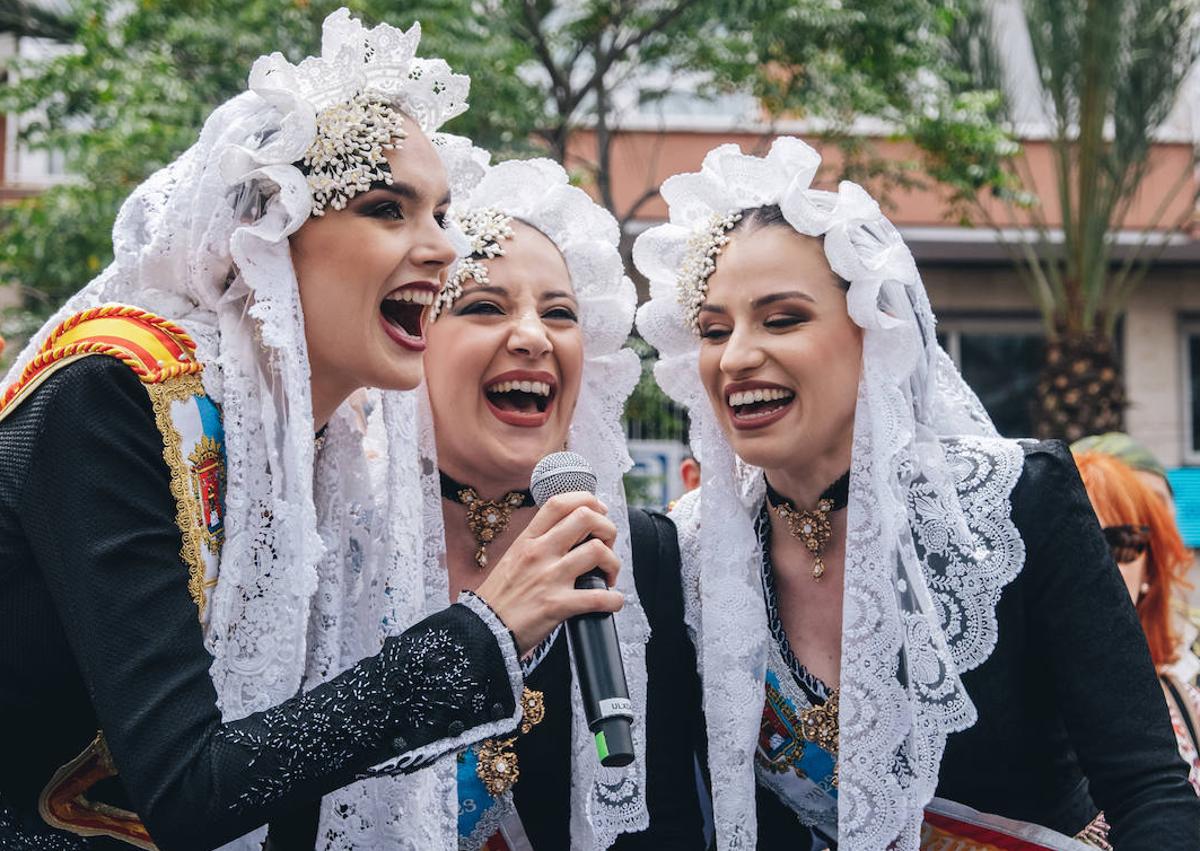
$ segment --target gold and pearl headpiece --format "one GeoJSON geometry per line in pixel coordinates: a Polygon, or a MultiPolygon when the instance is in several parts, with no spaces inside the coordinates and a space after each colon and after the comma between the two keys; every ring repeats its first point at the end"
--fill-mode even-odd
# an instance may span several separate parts
{"type": "Polygon", "coordinates": [[[487,285],[490,281],[487,270],[481,261],[504,255],[503,240],[513,238],[512,217],[492,206],[466,212],[456,217],[458,224],[470,243],[469,255],[461,258],[446,285],[438,295],[431,310],[431,321],[436,320],[442,312],[450,307],[463,294],[463,284],[469,279],[480,285],[487,285]]]}
{"type": "Polygon", "coordinates": [[[421,34],[419,23],[405,31],[384,23],[368,29],[343,7],[324,21],[321,54],[292,65],[280,52],[256,60],[250,76],[250,88],[277,109],[293,114],[295,122],[312,121],[313,140],[301,159],[292,164],[305,174],[312,197],[312,215],[321,216],[328,208],[342,209],[350,198],[378,183],[392,183],[385,152],[396,149],[405,137],[400,123],[406,114],[427,134],[433,134],[444,122],[466,110],[469,78],[452,72],[444,60],[415,57],[421,34]]]}
{"type": "Polygon", "coordinates": [[[322,216],[328,206],[340,211],[354,195],[369,190],[374,183],[381,182],[389,185],[393,182],[385,152],[398,149],[405,137],[401,113],[377,94],[363,91],[344,103],[336,103],[316,115],[317,136],[301,162],[313,199],[312,216],[322,216]]]}
{"type": "Polygon", "coordinates": [[[684,259],[680,267],[677,282],[678,300],[684,310],[685,318],[694,332],[698,333],[698,315],[707,295],[708,279],[715,270],[717,257],[729,240],[729,233],[742,217],[740,213],[722,214],[714,213],[704,225],[697,229],[687,243],[684,259]]]}

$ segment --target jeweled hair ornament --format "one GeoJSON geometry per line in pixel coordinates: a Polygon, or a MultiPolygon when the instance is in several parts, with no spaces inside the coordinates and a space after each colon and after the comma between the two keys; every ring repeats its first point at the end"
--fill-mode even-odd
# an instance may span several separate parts
{"type": "MultiPolygon", "coordinates": [[[[457,194],[451,209],[472,241],[472,258],[481,268],[460,269],[451,276],[464,288],[513,245],[513,222],[521,221],[551,240],[563,257],[578,306],[584,353],[580,389],[566,447],[588,458],[597,474],[597,493],[618,528],[616,550],[624,566],[615,586],[625,595],[626,605],[616,616],[631,697],[638,717],[634,725],[636,761],[623,769],[599,766],[577,689],[572,691],[572,848],[608,848],[619,834],[643,830],[649,821],[646,805],[645,644],[650,631],[634,586],[623,475],[632,467],[621,419],[625,403],[640,377],[640,358],[626,346],[637,302],[635,286],[626,275],[619,250],[620,231],[615,218],[571,182],[560,164],[544,159],[502,162],[485,170],[474,189],[457,194]]],[[[442,534],[440,481],[435,461],[425,464],[427,523],[442,534]]],[[[422,446],[425,454],[437,457],[430,412],[426,411],[422,446]]],[[[461,168],[478,173],[481,156],[460,157],[461,168]]],[[[441,302],[441,321],[449,321],[447,310],[457,296],[452,290],[441,302]]],[[[450,167],[450,183],[460,182],[460,167],[450,167]]]]}
{"type": "Polygon", "coordinates": [[[316,115],[317,138],[305,154],[301,164],[313,197],[313,216],[322,216],[327,206],[339,210],[344,208],[349,199],[379,183],[389,185],[393,182],[385,152],[397,150],[405,137],[401,113],[374,93],[363,92],[357,94],[348,101],[328,107],[316,115]]]}
{"type": "Polygon", "coordinates": [[[407,114],[427,135],[467,108],[468,77],[453,73],[441,59],[419,59],[415,54],[422,33],[419,22],[406,31],[384,24],[368,29],[343,8],[326,18],[322,54],[292,65],[278,52],[257,60],[251,72],[249,87],[267,99],[291,98],[297,110],[311,109],[315,136],[296,164],[304,173],[313,200],[312,215],[321,216],[327,208],[342,209],[350,198],[378,183],[391,184],[386,152],[397,149],[404,140],[402,117],[407,114]],[[326,49],[333,42],[337,48],[326,49]]]}
{"type": "MultiPolygon", "coordinates": [[[[431,611],[422,569],[440,557],[440,541],[424,549],[416,394],[368,392],[361,412],[343,404],[329,422],[324,448],[316,454],[307,347],[289,239],[314,214],[315,192],[300,164],[326,143],[338,144],[341,109],[364,95],[411,117],[455,174],[477,177],[483,169],[469,143],[436,132],[443,122],[465,110],[469,81],[441,60],[416,57],[421,28],[366,27],[343,8],[325,18],[320,55],[292,64],[278,52],[255,61],[246,90],[211,113],[194,145],[139,186],[123,204],[114,227],[114,261],[43,326],[15,362],[2,387],[11,385],[52,328],[81,310],[113,302],[135,305],[178,322],[197,343],[206,391],[222,409],[228,459],[226,535],[205,641],[214,659],[210,671],[223,717],[228,721],[277,704],[379,651],[385,636],[403,631],[431,611]],[[369,467],[359,413],[370,410],[370,420],[394,424],[373,447],[369,467]],[[348,583],[349,570],[371,578],[370,583],[348,583]]],[[[458,847],[455,826],[443,803],[454,768],[438,763],[408,776],[365,779],[324,797],[321,820],[322,849],[406,847],[449,851],[458,847]]],[[[258,851],[265,827],[228,847],[258,851]]],[[[497,722],[495,735],[516,726],[512,718],[497,722]]],[[[444,608],[451,598],[443,585],[435,608],[444,608]]],[[[381,109],[377,127],[396,128],[381,109]]],[[[333,148],[322,166],[337,170],[333,148]]],[[[509,672],[521,682],[515,653],[509,672]]],[[[330,192],[359,186],[355,178],[330,192]]]]}
{"type": "Polygon", "coordinates": [[[704,225],[697,229],[688,242],[686,255],[681,265],[677,280],[678,298],[689,322],[698,334],[698,319],[700,310],[707,296],[707,281],[716,268],[716,257],[729,240],[729,232],[743,217],[738,213],[722,215],[715,212],[704,225]]]}
{"type": "MultiPolygon", "coordinates": [[[[699,375],[700,340],[694,322],[725,239],[755,239],[754,223],[729,221],[743,211],[776,204],[794,232],[821,240],[830,269],[847,283],[847,313],[863,330],[863,366],[857,395],[849,495],[840,683],[840,724],[837,832],[842,850],[917,849],[924,806],[934,795],[946,736],[975,722],[975,709],[958,676],[985,661],[996,644],[996,599],[1023,566],[1024,544],[1010,518],[1010,495],[1022,469],[1023,452],[1017,443],[1000,439],[978,400],[937,343],[933,315],[913,259],[902,238],[865,189],[844,180],[833,193],[811,187],[822,158],[802,140],[783,136],[764,157],[747,156],[732,144],[709,151],[699,172],[672,176],[661,187],[670,220],[638,236],[633,261],[649,280],[650,298],[638,312],[638,330],[661,355],[654,373],[663,389],[691,413],[691,444],[704,469],[704,486],[682,498],[673,513],[680,535],[687,621],[696,641],[704,688],[718,848],[748,848],[756,835],[754,754],[764,697],[764,674],[772,648],[760,575],[761,555],[754,525],[766,496],[763,472],[737,459],[710,405],[699,375]],[[913,542],[945,560],[945,581],[931,590],[913,542]]],[[[796,451],[804,452],[803,436],[796,436],[796,451]]],[[[777,782],[764,771],[758,782],[777,782]]]]}
{"type": "Polygon", "coordinates": [[[430,313],[430,321],[435,321],[442,312],[450,308],[463,292],[463,284],[469,280],[479,285],[490,284],[487,267],[483,262],[504,255],[503,242],[513,236],[512,217],[493,207],[468,210],[453,217],[470,244],[469,255],[460,258],[455,269],[435,301],[430,313]]]}

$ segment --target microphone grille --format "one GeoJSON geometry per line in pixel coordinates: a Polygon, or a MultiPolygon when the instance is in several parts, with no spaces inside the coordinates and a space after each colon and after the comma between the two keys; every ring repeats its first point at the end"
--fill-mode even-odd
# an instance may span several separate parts
{"type": "Polygon", "coordinates": [[[594,494],[597,486],[597,478],[588,461],[577,453],[565,451],[548,454],[538,462],[531,475],[530,490],[533,497],[538,506],[542,506],[551,498],[559,494],[582,491],[594,494]]]}

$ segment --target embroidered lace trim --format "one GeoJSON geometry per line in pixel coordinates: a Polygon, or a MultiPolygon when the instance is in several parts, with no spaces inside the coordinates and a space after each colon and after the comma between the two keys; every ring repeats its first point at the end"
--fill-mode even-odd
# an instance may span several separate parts
{"type": "Polygon", "coordinates": [[[863,369],[856,412],[850,492],[842,637],[839,837],[844,850],[916,849],[924,804],[933,796],[946,735],[971,723],[976,714],[958,674],[983,662],[996,646],[995,599],[1023,565],[1024,547],[1010,517],[1010,496],[1023,465],[1020,445],[999,439],[978,400],[937,345],[932,313],[910,252],[877,205],[860,187],[844,181],[834,193],[810,188],[821,157],[797,138],[780,138],[764,158],[744,156],[734,145],[719,146],[707,155],[699,173],[673,176],[661,187],[671,220],[642,234],[634,245],[634,262],[650,282],[651,299],[638,311],[638,330],[661,354],[655,373],[663,389],[692,414],[692,445],[705,470],[704,496],[687,495],[675,509],[684,561],[685,615],[696,642],[704,689],[718,846],[726,850],[755,846],[753,755],[763,698],[762,683],[771,640],[753,523],[763,497],[762,473],[736,460],[711,411],[698,374],[698,342],[676,297],[675,283],[691,234],[712,216],[775,203],[796,231],[822,239],[831,269],[850,284],[846,302],[851,319],[864,329],[863,369]]]}
{"type": "MultiPolygon", "coordinates": [[[[634,351],[624,348],[636,306],[636,290],[624,271],[619,251],[619,228],[612,216],[571,183],[562,167],[548,159],[505,162],[488,169],[461,208],[467,211],[489,209],[531,225],[555,243],[564,258],[578,304],[584,343],[582,384],[566,447],[587,457],[598,476],[597,496],[607,506],[618,531],[616,550],[624,566],[616,586],[626,597],[625,607],[615,615],[630,695],[636,714],[633,731],[636,760],[627,768],[605,768],[595,759],[593,735],[587,727],[577,681],[572,685],[572,806],[570,831],[573,848],[608,848],[620,834],[644,829],[650,823],[645,801],[646,705],[645,645],[650,631],[634,583],[623,475],[632,466],[621,421],[624,404],[640,376],[640,362],[634,351]]],[[[437,460],[431,427],[422,443],[425,456],[437,460]]],[[[467,169],[478,169],[479,157],[460,156],[458,160],[467,169]]],[[[436,493],[437,481],[435,463],[427,487],[436,493]]],[[[440,533],[440,503],[437,499],[435,522],[440,533]]],[[[458,180],[452,169],[451,182],[458,180]]]]}

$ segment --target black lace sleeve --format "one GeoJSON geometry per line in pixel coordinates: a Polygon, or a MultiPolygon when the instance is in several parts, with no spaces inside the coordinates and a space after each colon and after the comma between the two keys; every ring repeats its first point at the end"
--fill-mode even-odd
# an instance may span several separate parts
{"type": "Polygon", "coordinates": [[[25,419],[8,430],[28,437],[28,470],[20,499],[20,520],[34,563],[44,582],[128,799],[161,849],[210,849],[358,777],[385,760],[389,771],[413,771],[446,753],[514,725],[521,678],[512,639],[480,600],[452,606],[388,640],[380,653],[312,691],[231,724],[221,724],[197,613],[189,595],[161,440],[146,393],[132,373],[116,361],[94,356],[62,369],[13,415],[25,419]]]}

